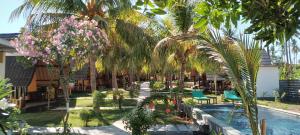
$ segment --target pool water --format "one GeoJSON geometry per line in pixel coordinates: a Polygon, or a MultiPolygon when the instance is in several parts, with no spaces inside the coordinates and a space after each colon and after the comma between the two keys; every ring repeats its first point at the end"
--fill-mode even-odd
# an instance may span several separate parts
{"type": "MultiPolygon", "coordinates": [[[[300,135],[300,117],[298,116],[285,113],[260,107],[258,107],[258,117],[260,121],[263,117],[264,118],[266,119],[267,127],[267,135],[300,135]]],[[[248,123],[248,120],[244,114],[244,113],[243,109],[236,109],[235,110],[233,106],[213,106],[209,107],[202,107],[201,110],[203,110],[207,113],[222,121],[223,121],[229,125],[247,135],[252,135],[251,130],[248,123]]]]}

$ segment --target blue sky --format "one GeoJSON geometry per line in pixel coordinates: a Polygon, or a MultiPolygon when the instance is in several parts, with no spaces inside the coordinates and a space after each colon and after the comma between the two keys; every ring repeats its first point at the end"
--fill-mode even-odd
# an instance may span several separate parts
{"type": "Polygon", "coordinates": [[[20,5],[22,4],[23,0],[4,0],[5,2],[2,1],[0,5],[0,33],[12,33],[19,32],[21,27],[23,27],[25,24],[25,18],[22,16],[19,17],[21,18],[16,19],[12,22],[9,22],[10,13],[16,8],[20,5]]]}

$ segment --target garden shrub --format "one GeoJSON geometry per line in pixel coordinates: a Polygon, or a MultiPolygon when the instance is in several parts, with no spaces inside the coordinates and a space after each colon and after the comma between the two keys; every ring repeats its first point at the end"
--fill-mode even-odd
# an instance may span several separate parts
{"type": "Polygon", "coordinates": [[[125,128],[131,130],[133,135],[141,135],[146,134],[148,128],[149,129],[154,123],[153,114],[149,111],[147,111],[141,108],[136,108],[138,109],[135,109],[125,117],[123,123],[125,124],[125,128]]]}
{"type": "Polygon", "coordinates": [[[192,99],[187,99],[185,102],[185,104],[191,106],[195,106],[197,103],[192,99]]]}
{"type": "Polygon", "coordinates": [[[122,109],[122,105],[124,97],[123,94],[124,96],[124,92],[121,90],[114,90],[113,93],[114,101],[117,102],[118,106],[120,110],[122,109]]]}
{"type": "Polygon", "coordinates": [[[158,81],[153,84],[153,89],[156,90],[160,90],[164,88],[164,84],[162,82],[158,81]]]}
{"type": "Polygon", "coordinates": [[[17,117],[21,112],[20,110],[10,105],[8,101],[5,97],[7,97],[12,91],[12,85],[8,83],[8,79],[0,79],[0,128],[0,135],[3,134],[11,134],[6,132],[8,132],[8,131],[12,132],[14,130],[18,130],[18,134],[26,134],[27,130],[27,129],[29,126],[26,122],[17,118],[17,117]],[[20,124],[21,123],[23,124],[20,124]]]}
{"type": "Polygon", "coordinates": [[[95,90],[92,95],[93,95],[93,108],[96,113],[99,113],[100,111],[100,105],[102,101],[103,103],[105,99],[104,99],[106,96],[106,94],[104,94],[99,91],[95,90]]]}
{"type": "Polygon", "coordinates": [[[84,126],[88,127],[86,126],[88,126],[88,122],[90,121],[93,116],[93,111],[92,110],[88,110],[84,109],[80,111],[79,115],[80,119],[84,122],[84,126]]]}
{"type": "Polygon", "coordinates": [[[274,90],[273,93],[275,100],[274,98],[275,102],[281,102],[285,96],[287,94],[283,91],[285,90],[281,90],[277,89],[278,90],[274,90]]]}

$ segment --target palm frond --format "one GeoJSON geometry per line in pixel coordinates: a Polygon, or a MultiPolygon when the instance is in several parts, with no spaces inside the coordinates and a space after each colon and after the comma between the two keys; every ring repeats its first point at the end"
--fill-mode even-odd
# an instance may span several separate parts
{"type": "Polygon", "coordinates": [[[219,32],[213,30],[207,31],[207,35],[201,37],[205,42],[204,44],[211,49],[209,53],[216,59],[221,59],[224,65],[227,69],[227,73],[230,77],[230,78],[239,94],[241,95],[245,112],[249,119],[250,125],[254,135],[259,134],[258,125],[257,111],[256,94],[256,87],[255,83],[259,65],[260,63],[260,51],[256,42],[250,42],[246,37],[241,40],[237,42],[229,38],[223,38],[219,32]]]}

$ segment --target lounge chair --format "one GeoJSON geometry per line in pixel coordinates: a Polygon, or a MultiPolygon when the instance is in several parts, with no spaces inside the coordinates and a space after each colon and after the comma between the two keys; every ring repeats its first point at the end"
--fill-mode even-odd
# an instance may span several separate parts
{"type": "Polygon", "coordinates": [[[231,100],[234,104],[234,101],[241,101],[241,98],[237,96],[235,91],[231,90],[229,91],[224,91],[224,99],[227,100],[231,100]]]}
{"type": "Polygon", "coordinates": [[[204,95],[202,90],[193,90],[192,93],[192,99],[194,99],[198,100],[198,104],[200,99],[202,105],[202,100],[206,100],[207,104],[209,103],[210,105],[210,98],[209,98],[204,95]]]}

